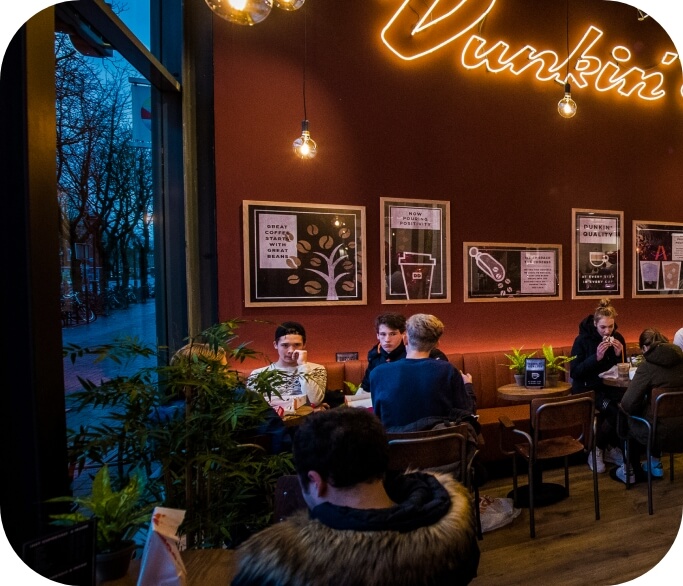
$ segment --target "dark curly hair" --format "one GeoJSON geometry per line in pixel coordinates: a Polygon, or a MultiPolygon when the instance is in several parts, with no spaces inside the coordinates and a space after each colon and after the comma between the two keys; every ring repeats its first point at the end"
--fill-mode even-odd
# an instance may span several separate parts
{"type": "Polygon", "coordinates": [[[317,471],[323,479],[331,485],[338,488],[348,487],[373,480],[384,478],[388,465],[389,457],[388,442],[385,430],[378,418],[366,409],[342,406],[334,409],[314,413],[306,417],[296,433],[293,444],[294,465],[304,488],[309,485],[308,471],[317,471]]]}

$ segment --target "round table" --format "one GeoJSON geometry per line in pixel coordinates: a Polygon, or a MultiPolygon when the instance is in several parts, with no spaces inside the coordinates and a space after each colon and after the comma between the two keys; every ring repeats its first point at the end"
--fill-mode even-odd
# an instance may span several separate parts
{"type": "Polygon", "coordinates": [[[514,402],[531,402],[531,400],[538,398],[551,398],[568,395],[571,389],[571,384],[563,381],[559,381],[556,386],[552,387],[529,388],[513,384],[509,384],[502,386],[497,389],[498,396],[504,400],[514,402]]]}
{"type": "Polygon", "coordinates": [[[601,378],[602,382],[607,386],[619,388],[624,390],[629,387],[630,379],[626,378],[619,378],[615,379],[609,378],[601,378]]]}

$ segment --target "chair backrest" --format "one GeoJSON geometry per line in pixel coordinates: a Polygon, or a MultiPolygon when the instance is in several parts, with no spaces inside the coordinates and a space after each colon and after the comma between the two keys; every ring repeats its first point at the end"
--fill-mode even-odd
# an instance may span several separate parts
{"type": "Polygon", "coordinates": [[[388,433],[389,445],[389,470],[396,471],[403,471],[407,469],[431,469],[460,464],[460,480],[464,483],[467,466],[467,423],[440,429],[415,432],[388,433]]]}
{"type": "Polygon", "coordinates": [[[653,434],[656,434],[656,429],[658,421],[663,418],[676,417],[683,417],[683,387],[669,388],[663,388],[659,387],[653,389],[651,393],[651,398],[654,424],[653,427],[653,434]]]}
{"type": "Polygon", "coordinates": [[[533,430],[535,442],[543,438],[544,432],[556,432],[560,430],[566,431],[566,435],[571,435],[583,443],[585,449],[589,449],[593,441],[593,426],[595,411],[595,396],[593,390],[588,392],[562,397],[542,399],[532,399],[530,406],[530,424],[533,430]]]}

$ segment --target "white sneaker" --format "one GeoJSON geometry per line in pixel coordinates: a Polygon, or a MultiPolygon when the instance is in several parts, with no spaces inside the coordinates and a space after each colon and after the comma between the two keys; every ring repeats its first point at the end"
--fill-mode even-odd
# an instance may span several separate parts
{"type": "Polygon", "coordinates": [[[603,456],[603,461],[614,464],[620,466],[624,464],[624,460],[622,452],[619,448],[615,447],[608,446],[604,451],[603,456]]]}
{"type": "Polygon", "coordinates": [[[628,480],[627,482],[626,477],[626,465],[622,464],[616,471],[616,476],[618,479],[626,484],[633,484],[636,482],[634,473],[629,469],[628,480]]]}
{"type": "MultiPolygon", "coordinates": [[[[603,450],[596,447],[596,473],[604,473],[606,470],[605,465],[603,459],[603,450]]],[[[589,454],[588,459],[588,465],[591,470],[593,470],[593,461],[592,454],[589,454]]]]}

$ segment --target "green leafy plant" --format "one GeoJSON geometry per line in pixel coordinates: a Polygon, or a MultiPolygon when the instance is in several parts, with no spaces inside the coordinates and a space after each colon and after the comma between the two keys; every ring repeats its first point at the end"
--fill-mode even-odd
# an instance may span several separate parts
{"type": "Polygon", "coordinates": [[[118,486],[124,486],[139,469],[146,472],[148,493],[165,506],[185,510],[185,517],[179,531],[185,536],[188,549],[233,546],[270,523],[272,518],[274,486],[278,478],[293,471],[291,453],[272,454],[258,445],[255,437],[273,416],[279,422],[263,396],[277,396],[277,373],[265,373],[249,391],[233,364],[262,354],[237,341],[237,330],[242,321],[234,320],[213,325],[195,336],[188,337],[183,349],[169,358],[167,348],[149,349],[132,339],[122,339],[94,348],[67,347],[64,354],[74,360],[85,355],[95,355],[97,360],[123,361],[142,356],[156,356],[158,366],[141,368],[128,375],[101,381],[80,380],[83,390],[75,394],[75,409],[95,407],[102,410],[92,417],[93,423],[69,432],[69,457],[75,469],[108,464],[115,466],[118,486]]]}
{"type": "Polygon", "coordinates": [[[97,518],[96,547],[98,553],[108,553],[123,548],[140,528],[149,524],[152,512],[157,503],[149,501],[146,491],[146,477],[142,471],[131,476],[127,484],[119,491],[113,491],[108,466],[104,464],[94,477],[90,495],[57,497],[47,502],[70,502],[76,509],[68,513],[50,515],[51,522],[56,525],[73,525],[93,518],[97,518]]]}
{"type": "Polygon", "coordinates": [[[568,364],[577,357],[575,356],[568,357],[563,355],[555,355],[552,345],[544,345],[542,347],[543,354],[546,362],[546,373],[551,374],[558,374],[559,371],[568,372],[564,365],[568,364]]]}
{"type": "Polygon", "coordinates": [[[352,382],[348,381],[344,381],[344,383],[347,387],[349,391],[348,394],[353,395],[355,395],[360,387],[360,385],[357,385],[352,382]]]}
{"type": "Polygon", "coordinates": [[[536,352],[526,353],[521,353],[522,347],[518,348],[520,349],[512,348],[510,354],[505,354],[505,355],[509,362],[504,366],[508,366],[510,370],[514,370],[516,374],[522,375],[525,371],[526,365],[526,359],[535,356],[536,352]]]}

